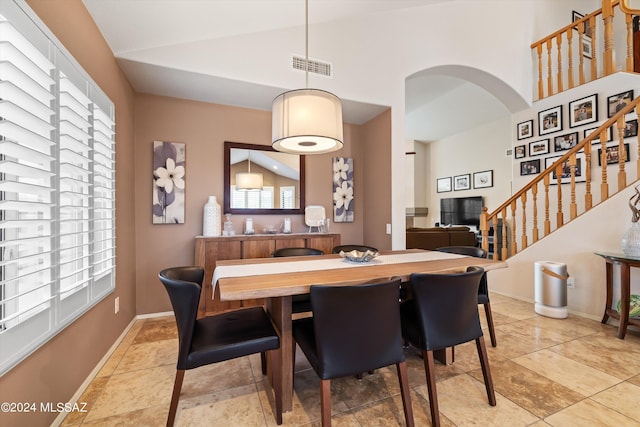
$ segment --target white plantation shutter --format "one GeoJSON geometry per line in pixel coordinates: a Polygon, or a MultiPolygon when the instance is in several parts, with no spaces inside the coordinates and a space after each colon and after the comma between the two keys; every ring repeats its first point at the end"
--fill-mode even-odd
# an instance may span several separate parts
{"type": "Polygon", "coordinates": [[[113,105],[22,0],[0,2],[0,376],[115,288],[114,169],[115,129],[113,105]]]}

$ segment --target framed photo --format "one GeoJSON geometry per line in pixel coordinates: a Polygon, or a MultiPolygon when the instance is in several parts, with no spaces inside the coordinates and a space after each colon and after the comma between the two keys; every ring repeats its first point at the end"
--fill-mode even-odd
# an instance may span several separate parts
{"type": "MultiPolygon", "coordinates": [[[[606,148],[606,157],[607,165],[614,164],[618,164],[620,159],[619,154],[619,145],[617,144],[606,148]]],[[[625,153],[625,162],[630,162],[630,154],[629,143],[624,143],[625,153]]],[[[602,151],[601,147],[598,151],[598,160],[599,166],[602,166],[602,151]]]]}
{"type": "Polygon", "coordinates": [[[514,157],[517,159],[526,157],[526,146],[524,145],[519,145],[521,146],[516,146],[514,150],[514,157]]]}
{"type": "Polygon", "coordinates": [[[562,106],[558,106],[540,112],[538,113],[539,135],[542,135],[562,130],[562,106]]]}
{"type": "Polygon", "coordinates": [[[574,127],[595,122],[597,121],[597,93],[574,101],[569,103],[570,127],[574,127]]]}
{"type": "Polygon", "coordinates": [[[452,179],[451,177],[448,177],[444,178],[438,178],[437,181],[437,193],[448,192],[452,191],[452,179]]]}
{"type": "Polygon", "coordinates": [[[528,138],[533,136],[533,120],[529,120],[517,124],[517,139],[520,140],[528,138]]]}
{"type": "Polygon", "coordinates": [[[558,136],[554,138],[554,152],[565,151],[570,149],[577,145],[578,141],[578,132],[573,132],[564,135],[558,136]]]}
{"type": "Polygon", "coordinates": [[[634,90],[630,90],[611,96],[607,97],[608,119],[614,115],[623,108],[630,103],[634,96],[634,90]]]}
{"type": "Polygon", "coordinates": [[[487,188],[493,186],[493,170],[489,170],[487,171],[477,172],[473,173],[473,189],[482,188],[487,188]]]}
{"type": "Polygon", "coordinates": [[[550,149],[549,147],[550,143],[549,139],[543,139],[545,140],[540,140],[529,143],[529,156],[534,157],[532,156],[537,156],[541,155],[548,154],[550,149]]]}
{"type": "MultiPolygon", "coordinates": [[[[591,37],[592,36],[588,21],[583,22],[583,34],[589,37],[591,37]]],[[[585,17],[584,16],[584,15],[576,11],[572,11],[572,22],[575,22],[585,17]]],[[[578,26],[577,26],[573,28],[575,29],[574,30],[578,31],[578,26]]]]}
{"type": "Polygon", "coordinates": [[[470,174],[465,174],[463,175],[454,176],[453,178],[454,184],[454,191],[465,190],[469,190],[470,188],[470,174]]]}
{"type": "MultiPolygon", "coordinates": [[[[584,153],[576,153],[575,182],[585,182],[586,180],[585,174],[586,164],[586,159],[584,153]]],[[[569,159],[568,159],[562,163],[562,169],[563,173],[561,177],[561,183],[566,184],[571,182],[571,168],[569,159]]],[[[553,156],[551,157],[545,158],[545,168],[549,167],[562,156],[553,156]]],[[[557,175],[554,170],[551,175],[551,184],[557,184],[557,175]]]]}
{"type": "Polygon", "coordinates": [[[624,134],[624,138],[633,137],[637,136],[638,134],[638,120],[636,119],[632,119],[634,120],[626,121],[625,125],[624,134]]]}
{"type": "MultiPolygon", "coordinates": [[[[612,127],[607,128],[607,141],[604,142],[609,142],[613,140],[613,136],[612,127]]],[[[597,129],[597,127],[592,127],[594,128],[589,128],[584,130],[584,139],[597,129]]],[[[599,135],[592,140],[592,144],[594,145],[599,144],[601,143],[599,135]]]]}
{"type": "Polygon", "coordinates": [[[592,59],[593,54],[592,51],[592,38],[586,35],[583,35],[580,42],[581,42],[582,46],[582,53],[583,57],[590,59],[592,59]]]}
{"type": "Polygon", "coordinates": [[[540,159],[536,159],[534,160],[530,160],[521,162],[520,165],[520,175],[523,176],[527,175],[538,174],[540,171],[540,159]]]}

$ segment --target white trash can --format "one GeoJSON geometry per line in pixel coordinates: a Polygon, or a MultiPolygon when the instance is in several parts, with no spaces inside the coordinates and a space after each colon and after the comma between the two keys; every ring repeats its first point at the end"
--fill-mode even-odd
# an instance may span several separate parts
{"type": "Polygon", "coordinates": [[[567,318],[568,314],[567,303],[567,281],[569,277],[566,264],[557,262],[547,261],[539,261],[535,263],[535,312],[541,315],[554,318],[567,318]]]}

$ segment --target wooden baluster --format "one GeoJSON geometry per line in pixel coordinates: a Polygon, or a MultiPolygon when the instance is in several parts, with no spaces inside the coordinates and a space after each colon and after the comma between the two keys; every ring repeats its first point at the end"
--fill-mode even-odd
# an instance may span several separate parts
{"type": "Polygon", "coordinates": [[[576,219],[577,215],[576,192],[576,153],[572,153],[569,159],[570,171],[570,220],[576,219]]]}
{"type": "Polygon", "coordinates": [[[558,93],[563,91],[563,86],[562,65],[562,48],[561,50],[562,42],[562,32],[556,36],[557,58],[557,91],[558,93]]]}
{"type": "Polygon", "coordinates": [[[591,49],[591,61],[590,59],[591,67],[591,76],[590,80],[597,80],[597,64],[596,45],[597,47],[596,39],[596,35],[595,18],[593,15],[589,20],[589,25],[591,29],[591,37],[590,41],[591,49]]]}
{"type": "Polygon", "coordinates": [[[548,39],[546,43],[547,51],[548,70],[547,79],[548,87],[547,96],[550,96],[554,94],[553,84],[552,61],[552,57],[551,53],[552,43],[551,39],[548,39]]]}
{"type": "Polygon", "coordinates": [[[537,46],[538,68],[538,99],[543,99],[544,97],[544,84],[542,68],[542,44],[538,44],[537,46]]]}
{"type": "Polygon", "coordinates": [[[560,228],[563,224],[563,218],[562,195],[562,190],[561,183],[563,171],[561,164],[556,167],[557,187],[557,212],[556,216],[557,218],[557,222],[556,229],[560,228]]]}
{"type": "Polygon", "coordinates": [[[544,232],[545,237],[550,234],[550,205],[549,196],[550,178],[550,174],[546,174],[544,177],[545,204],[545,211],[544,232]]]}
{"type": "Polygon", "coordinates": [[[533,227],[532,231],[533,243],[537,242],[539,238],[538,222],[537,215],[538,217],[537,206],[538,184],[538,182],[535,182],[532,187],[533,201],[533,227]]]}
{"type": "Polygon", "coordinates": [[[629,14],[625,14],[625,18],[627,34],[627,41],[626,58],[626,72],[634,72],[633,46],[633,30],[632,26],[633,16],[629,14]]]}
{"type": "Polygon", "coordinates": [[[583,38],[584,30],[584,24],[580,24],[578,27],[579,43],[578,41],[579,61],[579,84],[581,85],[585,84],[584,61],[584,47],[582,42],[583,38]]]}
{"type": "MultiPolygon", "coordinates": [[[[501,259],[504,260],[508,258],[507,232],[507,212],[506,207],[501,211],[502,219],[502,240],[501,255],[501,259]]],[[[494,243],[496,240],[494,237],[494,243]]]]}
{"type": "Polygon", "coordinates": [[[590,210],[593,204],[591,188],[591,141],[584,145],[585,161],[585,177],[586,181],[585,200],[585,211],[590,210]]]}
{"type": "Polygon", "coordinates": [[[570,89],[574,87],[574,77],[572,51],[573,51],[572,47],[572,43],[573,29],[569,28],[567,31],[568,49],[568,88],[570,89]]]}
{"type": "Polygon", "coordinates": [[[499,242],[497,238],[498,222],[498,214],[496,214],[496,215],[492,217],[490,221],[494,231],[493,238],[493,259],[496,260],[500,259],[500,253],[499,248],[501,244],[501,242],[499,242]]]}
{"type": "Polygon", "coordinates": [[[517,247],[517,234],[516,211],[516,200],[513,200],[510,205],[511,209],[511,221],[512,225],[511,244],[512,246],[511,251],[512,255],[516,254],[518,252],[517,247]]]}
{"type": "Polygon", "coordinates": [[[614,42],[613,14],[613,10],[611,0],[603,0],[602,17],[604,24],[604,39],[603,66],[604,75],[610,75],[614,70],[613,56],[614,42]]]}
{"type": "Polygon", "coordinates": [[[528,245],[527,235],[526,218],[526,200],[527,202],[526,192],[525,192],[521,195],[522,213],[522,240],[521,244],[522,246],[522,250],[524,250],[528,245]]]}
{"type": "MultiPolygon", "coordinates": [[[[637,179],[640,179],[640,132],[638,132],[637,139],[637,163],[636,167],[637,173],[637,179]]],[[[640,112],[638,108],[635,109],[636,114],[636,118],[639,124],[640,122],[640,112]]]]}
{"type": "Polygon", "coordinates": [[[488,234],[489,230],[487,218],[488,218],[488,211],[487,207],[483,207],[480,219],[481,242],[481,248],[488,252],[488,234]]]}
{"type": "MultiPolygon", "coordinates": [[[[618,191],[622,191],[626,186],[626,173],[625,169],[626,155],[624,144],[625,118],[624,116],[619,118],[617,122],[618,132],[618,144],[619,160],[618,183],[618,191]]],[[[603,145],[603,150],[605,150],[607,146],[603,145]]]]}
{"type": "Polygon", "coordinates": [[[609,197],[609,192],[607,178],[607,172],[606,151],[605,147],[606,147],[607,136],[605,131],[603,131],[600,136],[601,146],[602,147],[601,154],[601,158],[600,162],[602,166],[601,169],[601,202],[605,200],[609,197]]]}

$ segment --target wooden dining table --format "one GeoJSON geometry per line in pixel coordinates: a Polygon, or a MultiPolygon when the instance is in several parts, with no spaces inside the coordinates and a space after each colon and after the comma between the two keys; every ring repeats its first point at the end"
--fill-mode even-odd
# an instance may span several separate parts
{"type": "Polygon", "coordinates": [[[283,391],[283,411],[291,411],[293,401],[293,359],[292,316],[291,305],[292,295],[308,294],[311,285],[340,285],[365,283],[370,280],[382,278],[400,277],[403,282],[408,282],[412,273],[449,273],[465,271],[468,266],[479,266],[489,270],[508,267],[506,262],[424,250],[413,249],[394,251],[381,251],[380,256],[367,263],[350,262],[339,255],[327,255],[308,257],[262,258],[218,261],[214,272],[212,285],[218,286],[221,301],[246,300],[260,298],[266,298],[266,308],[280,332],[281,344],[281,368],[283,391]]]}

